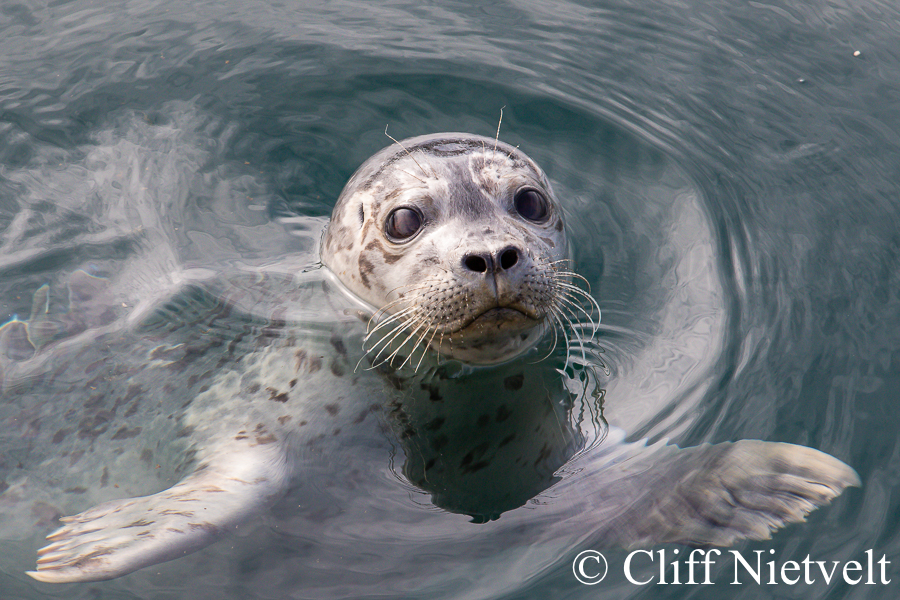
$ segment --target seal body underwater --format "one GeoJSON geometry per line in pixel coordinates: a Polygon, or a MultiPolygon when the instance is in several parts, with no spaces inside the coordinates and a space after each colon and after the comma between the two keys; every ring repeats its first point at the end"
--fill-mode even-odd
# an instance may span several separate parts
{"type": "MultiPolygon", "coordinates": [[[[404,474],[440,507],[487,522],[552,487],[557,494],[578,493],[558,472],[586,443],[578,429],[564,425],[578,398],[557,367],[537,361],[550,345],[563,346],[586,367],[584,332],[596,326],[600,311],[569,268],[563,210],[542,170],[520,150],[492,138],[447,132],[408,139],[376,153],[355,172],[339,198],[321,244],[322,269],[282,286],[278,302],[302,306],[319,319],[311,326],[280,318],[235,331],[213,325],[255,302],[260,280],[250,275],[228,288],[194,285],[190,305],[165,306],[127,331],[101,329],[77,350],[75,340],[91,329],[56,340],[48,332],[48,290],[39,290],[30,320],[10,322],[0,330],[7,395],[40,394],[50,380],[58,391],[31,419],[56,411],[67,418],[42,458],[47,466],[64,462],[104,475],[121,464],[173,464],[165,479],[143,480],[126,499],[109,489],[87,490],[67,482],[64,467],[49,468],[59,489],[81,489],[85,511],[61,518],[63,526],[49,534],[31,576],[45,582],[95,581],[117,577],[200,549],[249,516],[270,506],[317,453],[340,447],[352,424],[383,417],[406,454],[404,474]],[[67,394],[88,375],[89,401],[72,403],[67,394]],[[154,398],[179,393],[188,398],[176,412],[154,398]],[[166,315],[190,309],[195,317],[172,326],[166,315]],[[158,439],[153,448],[127,445],[131,439],[158,439]],[[17,375],[38,368],[51,375],[41,380],[17,375]],[[58,366],[51,357],[65,348],[66,366],[58,366]],[[105,444],[119,449],[102,459],[105,444]]],[[[666,444],[627,443],[614,434],[579,458],[582,474],[602,481],[603,493],[578,520],[601,541],[630,547],[665,542],[727,545],[741,539],[766,539],[776,528],[798,520],[860,481],[849,466],[818,450],[787,444],[750,440],[680,449],[666,444]]],[[[0,496],[33,491],[33,482],[12,483],[0,496]]],[[[74,288],[100,287],[83,272],[72,277],[74,288]]]]}

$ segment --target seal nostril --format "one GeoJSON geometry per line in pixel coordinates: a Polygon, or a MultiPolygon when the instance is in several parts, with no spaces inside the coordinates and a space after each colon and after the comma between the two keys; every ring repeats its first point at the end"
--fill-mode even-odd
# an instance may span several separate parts
{"type": "Polygon", "coordinates": [[[466,267],[467,268],[472,271],[482,273],[487,271],[487,263],[484,258],[476,255],[470,255],[465,257],[463,262],[466,267]]]}
{"type": "Polygon", "coordinates": [[[506,249],[508,250],[503,251],[500,257],[500,265],[502,269],[507,270],[514,266],[518,261],[518,252],[512,248],[506,249]]]}

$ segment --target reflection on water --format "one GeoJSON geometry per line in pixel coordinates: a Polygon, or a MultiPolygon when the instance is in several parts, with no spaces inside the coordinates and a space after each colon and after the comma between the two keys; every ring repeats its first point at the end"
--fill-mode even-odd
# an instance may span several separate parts
{"type": "MultiPolygon", "coordinates": [[[[779,560],[844,560],[869,548],[899,562],[895,492],[897,341],[900,252],[896,190],[898,56],[890,42],[897,9],[875,3],[841,7],[720,3],[588,6],[515,2],[501,10],[420,5],[361,8],[350,1],[306,10],[263,3],[176,5],[149,1],[114,9],[77,1],[48,7],[6,6],[0,13],[0,319],[34,323],[5,327],[4,386],[0,422],[0,589],[5,597],[40,598],[62,593],[23,576],[58,514],[77,512],[100,501],[158,491],[177,479],[188,449],[169,419],[189,398],[191,369],[138,396],[148,352],[203,347],[213,365],[222,356],[221,340],[276,335],[280,324],[321,318],[322,311],[296,298],[322,283],[315,266],[322,224],[348,175],[371,153],[387,144],[384,124],[399,136],[441,131],[495,132],[500,107],[505,105],[501,138],[523,149],[545,168],[566,208],[575,268],[587,278],[604,314],[588,390],[577,373],[537,398],[553,409],[552,443],[539,470],[475,470],[477,495],[454,493],[485,440],[474,434],[448,450],[463,469],[432,477],[427,466],[445,447],[425,426],[439,418],[454,420],[457,440],[485,413],[457,405],[450,417],[426,408],[410,417],[419,435],[404,437],[398,408],[365,420],[326,453],[311,448],[309,466],[279,504],[202,553],[111,582],[66,588],[73,598],[172,597],[586,597],[683,596],[677,587],[636,588],[619,577],[590,590],[572,580],[570,559],[592,541],[579,502],[546,486],[579,470],[569,459],[587,444],[611,463],[630,456],[622,437],[686,445],[751,438],[798,443],[831,453],[855,467],[864,483],[801,524],[745,548],[771,550],[779,560]],[[79,355],[91,357],[77,377],[58,379],[60,364],[79,355]],[[55,348],[53,358],[20,366],[37,348],[55,348]]],[[[486,432],[490,440],[545,422],[536,405],[486,432]]],[[[525,372],[523,387],[562,365],[558,356],[525,372]]],[[[846,597],[853,589],[815,587],[797,593],[846,597]]],[[[720,597],[713,586],[689,591],[699,597],[720,597]]],[[[767,597],[768,589],[743,587],[747,597],[767,597]]],[[[888,589],[870,588],[865,597],[892,597],[888,589]]],[[[320,323],[311,334],[328,338],[330,325],[320,323]]]]}

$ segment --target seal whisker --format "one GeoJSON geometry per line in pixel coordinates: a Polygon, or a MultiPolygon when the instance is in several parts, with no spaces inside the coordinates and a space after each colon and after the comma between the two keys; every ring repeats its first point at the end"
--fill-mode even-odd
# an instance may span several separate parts
{"type": "MultiPolygon", "coordinates": [[[[591,305],[591,311],[596,309],[598,316],[596,322],[598,326],[601,319],[601,310],[599,305],[592,295],[579,287],[565,281],[556,280],[553,285],[558,286],[559,289],[565,290],[574,295],[575,298],[580,297],[588,301],[591,305]]],[[[593,322],[593,318],[585,312],[589,319],[593,322]]]]}
{"type": "MultiPolygon", "coordinates": [[[[416,321],[416,326],[403,341],[402,341],[385,361],[393,367],[393,361],[396,356],[412,337],[414,337],[427,321],[425,316],[423,316],[416,321]]],[[[398,368],[401,368],[413,353],[410,353],[398,368]]],[[[415,344],[412,349],[415,350],[415,344]]]]}
{"type": "Polygon", "coordinates": [[[564,276],[580,280],[584,282],[587,287],[587,293],[591,294],[591,289],[590,282],[586,278],[579,274],[571,271],[555,271],[554,276],[564,276]]]}
{"type": "Polygon", "coordinates": [[[394,303],[402,300],[408,297],[407,293],[427,290],[434,285],[427,282],[416,282],[412,284],[398,286],[388,291],[385,295],[387,298],[396,293],[398,297],[381,308],[379,312],[389,307],[394,303]]]}
{"type": "MultiPolygon", "coordinates": [[[[428,349],[431,345],[436,334],[438,330],[437,328],[432,328],[432,334],[427,343],[422,349],[422,353],[416,366],[414,370],[417,373],[420,366],[426,354],[428,349]]],[[[441,335],[443,338],[443,333],[441,335]]]]}
{"type": "MultiPolygon", "coordinates": [[[[592,315],[592,311],[590,312],[582,305],[575,300],[579,297],[573,296],[568,292],[562,290],[557,297],[559,301],[567,306],[574,319],[581,324],[580,320],[578,319],[575,310],[583,314],[591,325],[595,334],[598,328],[598,324],[594,319],[592,315]]],[[[593,339],[593,334],[591,336],[593,339]]]]}
{"type": "MultiPolygon", "coordinates": [[[[435,309],[424,315],[427,321],[424,325],[424,330],[414,344],[407,359],[400,365],[400,369],[411,359],[416,349],[431,329],[433,322],[432,316],[435,312],[435,309]]],[[[421,325],[416,331],[423,328],[421,325]]],[[[423,358],[425,353],[423,350],[423,358]]],[[[417,372],[418,367],[416,367],[417,372]]]]}
{"type": "Polygon", "coordinates": [[[366,353],[372,352],[381,345],[384,344],[373,360],[376,362],[381,355],[401,333],[423,318],[417,315],[409,319],[400,321],[392,328],[387,331],[366,353]]]}
{"type": "Polygon", "coordinates": [[[404,301],[409,303],[410,299],[406,298],[402,298],[387,305],[371,316],[367,323],[366,331],[367,335],[373,332],[386,323],[391,322],[395,316],[415,307],[415,305],[409,306],[389,315],[383,320],[377,322],[374,328],[371,327],[373,321],[376,317],[380,318],[387,314],[388,309],[397,305],[404,301]]]}
{"type": "Polygon", "coordinates": [[[393,353],[375,366],[379,366],[385,362],[392,361],[395,356],[403,347],[421,328],[422,323],[430,323],[433,310],[427,312],[419,309],[414,317],[400,323],[381,338],[372,349],[373,350],[392,333],[394,334],[385,344],[373,360],[376,362],[383,352],[390,347],[393,342],[402,332],[413,328],[409,334],[396,348],[393,353]]]}
{"type": "MultiPolygon", "coordinates": [[[[403,144],[394,138],[389,134],[387,132],[389,124],[386,124],[384,134],[388,137],[403,149],[406,153],[415,163],[422,171],[426,178],[430,176],[428,174],[425,170],[421,165],[406,148],[403,144]]],[[[424,184],[425,182],[417,177],[414,177],[424,184]]],[[[436,174],[432,173],[435,178],[437,178],[436,174]]]]}
{"type": "Polygon", "coordinates": [[[386,319],[380,322],[370,331],[368,331],[363,341],[367,341],[379,330],[399,320],[401,320],[411,313],[421,310],[420,306],[413,305],[395,313],[386,319]]]}
{"type": "MultiPolygon", "coordinates": [[[[406,314],[402,315],[391,323],[385,323],[386,329],[379,334],[378,340],[367,349],[368,352],[375,350],[384,340],[391,341],[389,337],[391,334],[408,327],[410,323],[418,318],[419,309],[414,308],[409,310],[406,314]]],[[[363,340],[363,348],[369,340],[369,338],[376,332],[374,331],[363,340]]]]}
{"type": "MultiPolygon", "coordinates": [[[[544,356],[532,363],[532,364],[536,364],[545,360],[551,356],[555,350],[558,342],[558,334],[557,325],[548,323],[546,319],[545,319],[541,326],[545,329],[550,328],[553,333],[553,341],[549,350],[544,356]]],[[[554,318],[556,317],[552,312],[552,306],[548,311],[548,315],[554,318]]]]}
{"type": "Polygon", "coordinates": [[[387,340],[388,343],[392,342],[398,334],[417,322],[422,318],[423,310],[419,307],[412,307],[404,314],[397,314],[398,318],[393,320],[392,327],[385,332],[372,347],[372,351],[383,342],[387,340]],[[394,337],[388,337],[394,334],[394,337]]]}
{"type": "MultiPolygon", "coordinates": [[[[583,338],[579,335],[572,322],[563,310],[558,309],[557,312],[560,317],[566,321],[570,329],[576,337],[578,341],[582,356],[583,364],[587,364],[586,356],[583,338]]],[[[564,335],[567,335],[566,331],[564,328],[564,335]]],[[[567,343],[567,349],[571,345],[567,343]]],[[[567,363],[568,361],[568,353],[567,355],[567,363]]],[[[568,337],[566,337],[567,341],[568,343],[568,337]]]]}
{"type": "Polygon", "coordinates": [[[493,146],[492,152],[496,152],[497,145],[499,140],[499,136],[502,120],[504,106],[500,110],[500,117],[498,121],[498,125],[496,134],[494,148],[493,146]]]}
{"type": "Polygon", "coordinates": [[[569,343],[569,339],[566,331],[565,324],[563,323],[558,310],[554,308],[554,310],[550,313],[556,321],[563,336],[565,342],[566,352],[565,362],[567,365],[569,361],[571,344],[569,343]]]}
{"type": "Polygon", "coordinates": [[[421,182],[425,186],[426,182],[408,171],[404,169],[399,169],[398,167],[398,170],[421,182]]]}

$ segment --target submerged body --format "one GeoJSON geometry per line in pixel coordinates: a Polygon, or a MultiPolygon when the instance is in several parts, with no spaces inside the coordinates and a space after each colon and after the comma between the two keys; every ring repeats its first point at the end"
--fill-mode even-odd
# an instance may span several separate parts
{"type": "MultiPolygon", "coordinates": [[[[12,391],[18,370],[44,368],[62,391],[57,408],[66,402],[59,380],[94,371],[95,402],[66,407],[72,429],[60,428],[59,443],[71,444],[66,454],[46,451],[45,461],[75,461],[80,470],[95,469],[100,483],[107,472],[101,447],[114,447],[113,455],[152,467],[157,455],[127,443],[128,439],[154,440],[156,451],[178,454],[171,472],[180,482],[150,479],[128,499],[112,499],[63,520],[65,526],[49,535],[32,576],[47,582],[105,580],[200,549],[242,519],[270,505],[317,453],[337,451],[373,418],[388,425],[406,457],[404,475],[430,494],[434,505],[484,521],[516,508],[552,486],[556,494],[579,493],[557,473],[586,443],[569,417],[581,400],[572,381],[530,349],[550,336],[590,368],[581,338],[599,316],[568,268],[563,212],[541,170],[521,151],[496,140],[463,134],[439,134],[408,140],[377,153],[355,173],[339,199],[321,246],[322,269],[291,291],[288,280],[278,301],[302,305],[318,316],[316,326],[283,321],[242,331],[220,331],[214,326],[220,316],[250,304],[262,283],[252,280],[228,289],[198,286],[196,330],[165,328],[165,309],[143,322],[138,335],[113,329],[92,334],[89,348],[59,368],[48,357],[76,338],[48,344],[38,332],[47,319],[39,301],[30,321],[8,324],[0,333],[5,348],[34,347],[36,354],[3,364],[12,391]],[[224,347],[227,354],[206,366],[206,350],[224,347]],[[172,395],[185,398],[177,411],[159,398],[172,395]]],[[[618,432],[579,458],[583,476],[594,477],[604,493],[572,501],[585,512],[578,519],[600,541],[630,546],[667,542],[729,544],[741,538],[766,539],[775,528],[797,520],[859,481],[852,469],[822,452],[793,445],[754,441],[681,449],[663,444],[623,443],[618,432]]],[[[545,517],[571,517],[572,506],[541,506],[545,517]]],[[[116,496],[104,483],[84,496],[116,496]]],[[[2,493],[26,493],[27,481],[2,493]]],[[[45,482],[67,490],[65,481],[45,482]]]]}

